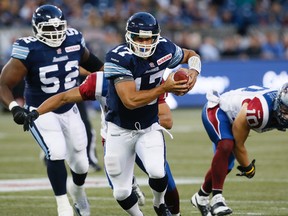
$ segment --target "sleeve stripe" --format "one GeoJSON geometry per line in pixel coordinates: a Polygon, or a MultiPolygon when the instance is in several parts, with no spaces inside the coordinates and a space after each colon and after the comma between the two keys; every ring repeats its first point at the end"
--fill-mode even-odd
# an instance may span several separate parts
{"type": "Polygon", "coordinates": [[[26,47],[21,46],[17,45],[13,45],[12,53],[11,56],[17,58],[22,59],[26,59],[29,53],[29,49],[26,47]]]}
{"type": "Polygon", "coordinates": [[[184,54],[183,55],[183,50],[178,46],[176,46],[176,51],[168,66],[168,68],[173,68],[177,66],[179,64],[180,64],[183,58],[184,54]]]}
{"type": "Polygon", "coordinates": [[[105,77],[111,77],[116,75],[117,76],[122,75],[122,76],[124,75],[133,76],[131,71],[126,69],[126,68],[121,67],[118,65],[108,62],[107,61],[104,65],[105,77]]]}
{"type": "Polygon", "coordinates": [[[103,91],[103,83],[104,85],[103,81],[104,83],[103,74],[102,72],[97,72],[97,75],[95,89],[95,97],[100,96],[104,96],[101,94],[105,93],[103,91]]]}

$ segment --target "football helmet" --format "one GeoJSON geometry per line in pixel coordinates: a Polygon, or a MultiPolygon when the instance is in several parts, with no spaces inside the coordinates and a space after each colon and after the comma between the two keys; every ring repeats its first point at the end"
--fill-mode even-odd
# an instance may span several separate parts
{"type": "Polygon", "coordinates": [[[51,47],[59,47],[65,39],[66,38],[67,22],[64,18],[64,16],[61,10],[57,7],[53,5],[43,5],[39,7],[38,7],[33,14],[32,18],[32,22],[33,30],[35,37],[40,41],[46,44],[51,47]]]}
{"type": "Polygon", "coordinates": [[[278,123],[282,126],[288,127],[288,83],[285,83],[282,87],[278,92],[276,97],[274,105],[274,109],[278,123]]]}
{"type": "Polygon", "coordinates": [[[154,16],[149,13],[145,12],[138,12],[133,15],[128,19],[126,27],[126,33],[125,37],[127,45],[130,51],[137,56],[144,58],[146,58],[150,56],[155,52],[157,44],[159,43],[160,31],[160,26],[159,26],[157,21],[154,16]],[[135,37],[146,38],[152,38],[152,43],[150,44],[144,44],[137,42],[134,41],[135,37]]]}

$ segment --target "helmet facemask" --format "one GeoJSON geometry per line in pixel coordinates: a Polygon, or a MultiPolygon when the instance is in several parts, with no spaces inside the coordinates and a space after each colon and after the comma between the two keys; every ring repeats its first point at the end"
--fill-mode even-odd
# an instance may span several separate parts
{"type": "Polygon", "coordinates": [[[62,44],[66,37],[67,24],[67,20],[61,20],[58,18],[54,18],[50,19],[46,22],[39,22],[36,26],[35,22],[32,21],[35,37],[40,41],[46,44],[51,47],[58,47],[62,44]]]}
{"type": "Polygon", "coordinates": [[[274,106],[274,110],[276,115],[276,118],[279,124],[283,126],[288,126],[288,83],[286,83],[286,85],[285,83],[279,92],[278,93],[275,102],[274,106]]]}
{"type": "Polygon", "coordinates": [[[126,39],[127,45],[131,52],[138,56],[142,58],[146,58],[152,56],[154,53],[156,49],[158,42],[159,44],[159,39],[160,35],[159,33],[155,34],[152,33],[152,31],[142,31],[141,29],[139,33],[132,32],[127,30],[125,37],[126,39]],[[136,42],[133,40],[137,37],[144,38],[152,38],[152,43],[150,44],[144,44],[137,42],[136,42]]]}

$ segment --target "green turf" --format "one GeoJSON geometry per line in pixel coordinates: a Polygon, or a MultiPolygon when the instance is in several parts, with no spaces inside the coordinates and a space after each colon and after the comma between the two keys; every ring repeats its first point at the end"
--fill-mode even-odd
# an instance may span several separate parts
{"type": "MultiPolygon", "coordinates": [[[[270,216],[279,215],[288,216],[288,155],[287,132],[270,131],[262,134],[251,132],[247,142],[247,147],[249,151],[250,159],[256,158],[256,176],[252,179],[236,177],[236,168],[227,177],[224,189],[224,194],[227,203],[234,211],[233,215],[261,215],[270,216]]],[[[200,109],[173,110],[174,125],[171,131],[174,137],[172,141],[167,134],[167,156],[175,179],[203,179],[211,161],[212,153],[211,143],[202,127],[200,109]]],[[[46,178],[46,172],[42,163],[39,159],[39,148],[29,133],[24,133],[21,127],[15,124],[9,114],[0,114],[0,180],[13,179],[40,178],[46,178]]],[[[56,205],[52,191],[48,190],[40,191],[16,192],[0,192],[0,216],[6,216],[51,216],[56,216],[56,205]]],[[[87,192],[91,205],[92,216],[97,215],[106,215],[111,216],[126,215],[115,201],[109,188],[88,188],[87,192]]],[[[201,215],[191,205],[189,199],[200,187],[200,183],[182,185],[178,184],[181,201],[181,209],[182,215],[201,215]]],[[[141,186],[147,197],[146,205],[142,208],[145,215],[155,215],[152,206],[152,196],[148,186],[141,186]]],[[[99,113],[92,117],[94,126],[99,136],[99,113]]],[[[97,144],[97,150],[103,167],[103,152],[99,138],[97,144]]],[[[137,167],[134,171],[138,177],[146,177],[137,167]]],[[[88,174],[92,176],[105,176],[103,172],[88,174]]]]}

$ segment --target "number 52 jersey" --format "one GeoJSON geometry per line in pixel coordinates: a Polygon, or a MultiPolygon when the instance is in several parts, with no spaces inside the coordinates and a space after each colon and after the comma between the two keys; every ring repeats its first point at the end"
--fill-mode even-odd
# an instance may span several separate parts
{"type": "MultiPolygon", "coordinates": [[[[28,72],[25,78],[25,90],[24,94],[26,103],[29,106],[37,107],[44,101],[55,94],[71,89],[77,85],[77,79],[79,76],[79,63],[84,52],[85,46],[85,42],[82,34],[75,29],[69,28],[66,32],[66,38],[60,47],[51,47],[39,41],[34,37],[31,36],[27,37],[19,38],[13,45],[11,57],[18,59],[24,64],[28,72]]],[[[54,111],[54,112],[59,113],[67,112],[74,104],[68,104],[54,111]]]]}

